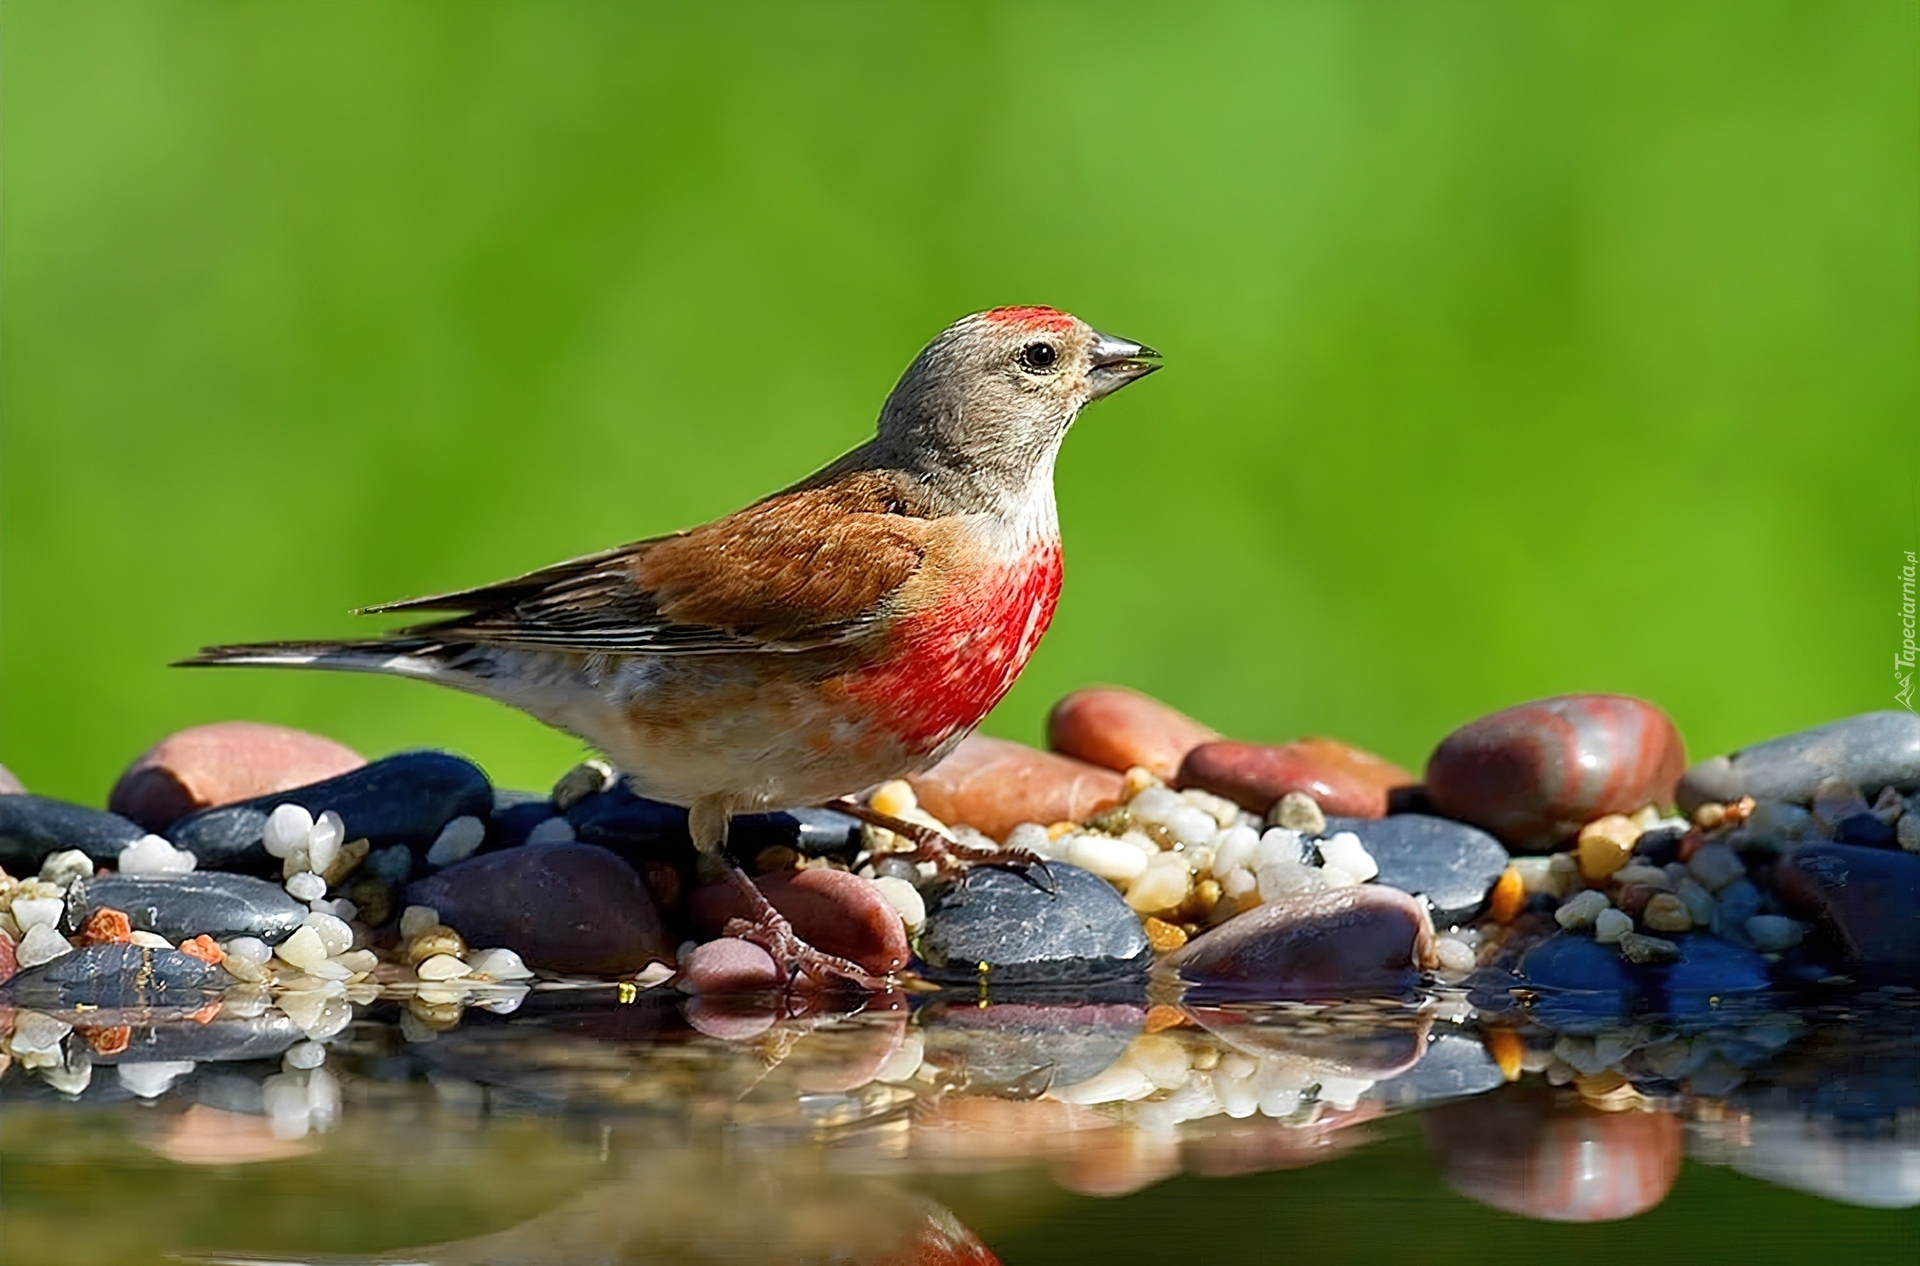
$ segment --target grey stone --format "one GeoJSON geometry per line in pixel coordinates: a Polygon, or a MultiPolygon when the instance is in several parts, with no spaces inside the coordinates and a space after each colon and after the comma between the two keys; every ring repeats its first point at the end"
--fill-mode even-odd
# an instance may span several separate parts
{"type": "Polygon", "coordinates": [[[1066,1003],[995,1003],[983,1007],[970,1002],[963,1004],[936,1004],[924,1011],[919,1019],[926,1039],[925,1060],[978,1091],[1031,1095],[1085,1081],[1108,1068],[1140,1033],[1145,1015],[1143,1007],[1120,1004],[1073,1005],[1066,1003]]]}
{"type": "Polygon", "coordinates": [[[1756,744],[1727,756],[1716,756],[1696,764],[1682,779],[1678,792],[1679,805],[1688,812],[1708,801],[1732,801],[1744,795],[1808,805],[1822,782],[1839,778],[1856,785],[1870,801],[1889,785],[1906,794],[1920,789],[1920,716],[1900,709],[1852,716],[1823,726],[1756,744]]]}
{"type": "Polygon", "coordinates": [[[127,1049],[109,1056],[93,1055],[94,1064],[112,1064],[188,1060],[199,1062],[230,1062],[274,1058],[305,1038],[305,1033],[284,1014],[275,1009],[255,1018],[240,1018],[222,1015],[206,1023],[185,1018],[133,1028],[127,1049]]]}
{"type": "Polygon", "coordinates": [[[1462,822],[1419,814],[1399,814],[1380,819],[1328,818],[1324,835],[1345,831],[1354,833],[1381,868],[1375,881],[1427,899],[1437,925],[1450,926],[1469,920],[1477,913],[1510,861],[1508,851],[1490,834],[1462,822]]]}
{"type": "Polygon", "coordinates": [[[68,893],[67,928],[76,932],[93,911],[106,907],[126,913],[134,930],[150,931],[177,942],[203,933],[221,941],[246,934],[276,945],[292,935],[309,913],[309,908],[276,883],[246,875],[198,871],[176,876],[102,876],[76,884],[68,893]]]}
{"type": "Polygon", "coordinates": [[[147,833],[140,826],[119,815],[45,797],[22,793],[0,795],[0,867],[17,876],[36,874],[48,855],[76,848],[96,862],[115,863],[121,850],[147,833]]]}
{"type": "Polygon", "coordinates": [[[50,1011],[83,1006],[109,1010],[198,1009],[232,981],[223,970],[178,950],[158,950],[127,944],[86,945],[43,965],[20,972],[0,988],[0,994],[16,1006],[50,1011]]]}
{"type": "Polygon", "coordinates": [[[1139,919],[1110,884],[1080,868],[1054,862],[1045,871],[978,866],[927,892],[928,912],[917,949],[930,979],[970,983],[980,979],[984,962],[987,987],[1091,983],[1142,976],[1154,959],[1139,919]]]}
{"type": "Polygon", "coordinates": [[[1505,1084],[1505,1076],[1477,1037],[1464,1033],[1444,1032],[1432,1035],[1413,1068],[1403,1074],[1381,1082],[1370,1091],[1370,1096],[1392,1108],[1407,1108],[1484,1093],[1505,1084]]]}

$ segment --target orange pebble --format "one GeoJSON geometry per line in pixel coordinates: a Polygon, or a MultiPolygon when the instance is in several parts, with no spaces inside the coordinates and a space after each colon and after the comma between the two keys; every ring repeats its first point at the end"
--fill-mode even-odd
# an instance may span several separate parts
{"type": "Polygon", "coordinates": [[[1504,1028],[1489,1028],[1482,1032],[1483,1044],[1508,1082],[1519,1080],[1522,1070],[1522,1060],[1525,1049],[1524,1041],[1513,1030],[1504,1028]]]}
{"type": "Polygon", "coordinates": [[[1180,948],[1186,944],[1188,939],[1186,932],[1176,925],[1155,917],[1149,917],[1144,922],[1144,931],[1155,953],[1169,953],[1180,948]]]}
{"type": "Polygon", "coordinates": [[[1157,1003],[1149,1008],[1144,1021],[1144,1031],[1149,1034],[1160,1032],[1172,1028],[1185,1026],[1191,1023],[1185,1012],[1176,1007],[1157,1003]]]}
{"type": "Polygon", "coordinates": [[[1493,888],[1489,902],[1489,915],[1502,925],[1511,923],[1525,906],[1526,896],[1524,883],[1518,869],[1510,866],[1503,873],[1493,888]]]}
{"type": "Polygon", "coordinates": [[[94,1052],[101,1056],[113,1056],[129,1049],[131,1038],[131,1028],[127,1026],[112,1026],[110,1027],[83,1028],[79,1030],[94,1052]]]}
{"type": "Polygon", "coordinates": [[[178,949],[184,953],[216,966],[224,961],[225,953],[210,936],[203,934],[179,944],[178,949]]]}
{"type": "Polygon", "coordinates": [[[85,945],[94,945],[131,942],[131,928],[129,916],[121,911],[103,907],[93,912],[84,922],[80,931],[80,944],[85,945]]]}

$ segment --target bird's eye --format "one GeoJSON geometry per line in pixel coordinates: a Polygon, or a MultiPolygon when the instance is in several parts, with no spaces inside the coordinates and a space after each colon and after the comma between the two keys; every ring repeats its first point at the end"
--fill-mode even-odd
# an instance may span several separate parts
{"type": "Polygon", "coordinates": [[[1057,359],[1057,350],[1052,344],[1044,341],[1037,341],[1022,347],[1019,357],[1021,364],[1030,370],[1044,371],[1053,367],[1057,359]]]}

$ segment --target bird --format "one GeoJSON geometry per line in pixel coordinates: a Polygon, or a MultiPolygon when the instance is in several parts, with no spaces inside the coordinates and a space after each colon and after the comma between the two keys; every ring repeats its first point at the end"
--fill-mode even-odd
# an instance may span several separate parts
{"type": "Polygon", "coordinates": [[[690,833],[705,867],[738,886],[752,916],[730,931],[766,947],[792,980],[873,982],[856,966],[805,944],[723,850],[733,815],[832,804],[935,765],[988,715],[1026,666],[1055,612],[1064,572],[1053,476],[1063,438],[1084,407],[1161,368],[1160,353],[1049,306],[1007,306],[963,316],[926,343],[883,402],[872,438],[801,481],[708,524],[590,554],[496,583],[364,608],[362,614],[441,613],[435,618],[365,639],[207,646],[181,666],[262,666],[366,672],[429,681],[512,706],[599,749],[636,794],[688,808],[690,833]]]}

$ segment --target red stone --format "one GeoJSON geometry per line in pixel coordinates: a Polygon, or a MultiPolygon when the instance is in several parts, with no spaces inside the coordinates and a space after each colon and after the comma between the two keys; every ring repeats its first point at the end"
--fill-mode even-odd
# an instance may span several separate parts
{"type": "Polygon", "coordinates": [[[1583,1104],[1561,1102],[1545,1087],[1513,1085],[1467,1101],[1442,1106],[1420,1114],[1427,1145],[1448,1184],[1464,1196],[1496,1209],[1534,1219],[1562,1222],[1610,1221],[1635,1216],[1658,1205],[1672,1187],[1680,1167],[1684,1139],[1678,1118],[1666,1112],[1632,1110],[1608,1113],[1583,1104]]]}
{"type": "Polygon", "coordinates": [[[1310,794],[1327,815],[1368,818],[1385,817],[1390,792],[1416,782],[1412,774],[1376,755],[1329,738],[1308,738],[1281,745],[1264,745],[1227,741],[1206,743],[1189,751],[1178,773],[1178,785],[1206,790],[1229,798],[1252,812],[1264,813],[1289,791],[1310,794]]]}
{"type": "Polygon", "coordinates": [[[681,985],[687,992],[699,994],[756,992],[777,989],[786,982],[785,973],[764,949],[747,941],[734,938],[719,938],[697,947],[692,951],[683,967],[681,985]]]}
{"type": "Polygon", "coordinates": [[[83,923],[79,933],[79,942],[82,946],[103,944],[130,943],[132,930],[129,915],[118,910],[104,907],[93,911],[83,923]]]}
{"type": "Polygon", "coordinates": [[[976,734],[968,737],[941,763],[909,780],[923,808],[944,823],[970,825],[995,839],[1003,839],[1013,827],[1024,822],[1050,823],[1067,820],[1080,821],[1121,801],[1123,780],[1119,773],[1068,757],[1035,749],[1016,742],[976,734]]]}
{"type": "Polygon", "coordinates": [[[1259,905],[1208,931],[1157,964],[1156,975],[1187,983],[1197,995],[1209,998],[1310,999],[1350,997],[1405,988],[1417,982],[1421,970],[1432,964],[1434,932],[1424,904],[1400,890],[1374,885],[1361,885],[1302,893],[1259,905]]]}
{"type": "Polygon", "coordinates": [[[121,776],[109,796],[108,808],[152,831],[161,831],[188,812],[305,786],[359,768],[367,762],[356,752],[328,738],[278,725],[235,721],[194,727],[171,734],[138,758],[121,776]]]}
{"type": "Polygon", "coordinates": [[[1059,700],[1047,720],[1048,744],[1054,751],[1106,768],[1123,772],[1136,766],[1144,767],[1164,781],[1173,781],[1186,754],[1198,745],[1219,739],[1219,733],[1154,698],[1125,688],[1100,686],[1078,690],[1059,700]]]}
{"type": "Polygon", "coordinates": [[[1433,752],[1426,769],[1426,790],[1437,812],[1482,827],[1514,847],[1544,852],[1574,836],[1583,824],[1610,813],[1630,813],[1647,805],[1670,806],[1686,764],[1684,744],[1670,719],[1656,706],[1624,695],[1587,694],[1559,696],[1518,705],[1473,721],[1448,735],[1433,752]]]}
{"type": "MultiPolygon", "coordinates": [[[[791,922],[797,934],[820,951],[852,960],[878,976],[902,970],[912,955],[899,913],[871,881],[845,871],[810,869],[758,877],[755,882],[774,907],[791,922]]],[[[749,916],[745,896],[730,883],[707,886],[694,892],[689,906],[696,925],[707,935],[719,935],[729,920],[749,916]]]]}

